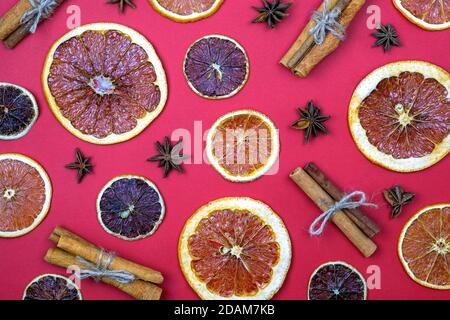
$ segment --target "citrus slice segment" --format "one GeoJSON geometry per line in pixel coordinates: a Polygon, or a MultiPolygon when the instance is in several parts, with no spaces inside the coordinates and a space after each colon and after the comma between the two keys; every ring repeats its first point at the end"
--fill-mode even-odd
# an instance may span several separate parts
{"type": "Polygon", "coordinates": [[[450,287],[450,203],[429,206],[422,209],[413,216],[405,225],[400,235],[398,245],[398,251],[399,257],[408,275],[416,282],[424,286],[435,289],[448,290],[450,287]]]}
{"type": "Polygon", "coordinates": [[[69,278],[54,274],[44,274],[32,280],[28,285],[24,291],[23,296],[23,300],[82,300],[81,292],[74,282],[69,279],[69,278]]]}
{"type": "Polygon", "coordinates": [[[249,72],[249,64],[246,52],[242,46],[234,40],[228,37],[220,35],[208,35],[198,40],[191,45],[186,54],[184,61],[184,73],[190,87],[197,94],[208,99],[224,99],[235,95],[241,90],[247,81],[249,72]]]}
{"type": "Polygon", "coordinates": [[[33,95],[29,91],[22,87],[13,84],[0,82],[0,140],[12,140],[20,138],[27,134],[35,122],[38,116],[38,109],[36,101],[33,95]]]}
{"type": "Polygon", "coordinates": [[[437,66],[423,61],[401,61],[388,64],[377,69],[364,78],[356,89],[352,97],[349,108],[349,123],[351,134],[361,152],[371,161],[390,170],[401,172],[408,172],[421,170],[431,166],[446,156],[450,149],[450,76],[448,72],[437,66]]]}
{"type": "Polygon", "coordinates": [[[50,206],[52,191],[50,180],[44,169],[35,161],[23,155],[17,154],[0,154],[0,237],[18,237],[26,234],[34,229],[40,224],[47,214],[50,206]]]}
{"type": "Polygon", "coordinates": [[[186,279],[195,292],[203,299],[270,299],[281,288],[289,268],[291,259],[291,244],[288,232],[279,216],[267,205],[254,199],[242,198],[224,198],[213,201],[197,210],[194,214],[186,223],[180,236],[178,252],[181,269],[186,279]]]}
{"type": "Polygon", "coordinates": [[[253,110],[239,110],[224,115],[217,120],[208,132],[206,144],[206,150],[209,162],[225,179],[236,182],[246,182],[254,180],[265,174],[271,169],[278,159],[279,153],[279,138],[278,131],[274,124],[268,117],[261,113],[253,110]]]}
{"type": "Polygon", "coordinates": [[[98,220],[105,231],[117,237],[127,240],[138,240],[150,236],[157,230],[163,219],[165,214],[165,207],[163,199],[157,187],[149,180],[141,176],[129,175],[125,175],[116,177],[107,183],[98,195],[97,202],[97,206],[98,220]]]}
{"type": "Polygon", "coordinates": [[[179,22],[192,22],[200,20],[208,17],[215,13],[219,9],[222,4],[224,0],[149,0],[155,10],[164,16],[174,21],[179,22]]]}
{"type": "Polygon", "coordinates": [[[129,140],[144,130],[159,114],[163,109],[167,99],[167,86],[165,73],[158,56],[149,41],[136,31],[122,25],[109,23],[95,23],[76,28],[57,40],[50,50],[45,62],[42,76],[44,91],[50,108],[61,124],[71,133],[81,139],[96,144],[111,144],[129,140]]]}
{"type": "Polygon", "coordinates": [[[395,6],[408,20],[422,28],[428,30],[442,30],[450,27],[450,0],[392,0],[395,6]]]}
{"type": "Polygon", "coordinates": [[[362,275],[352,266],[344,262],[336,261],[338,262],[328,262],[318,267],[313,273],[310,279],[308,287],[308,300],[367,300],[367,290],[366,283],[362,275]]]}

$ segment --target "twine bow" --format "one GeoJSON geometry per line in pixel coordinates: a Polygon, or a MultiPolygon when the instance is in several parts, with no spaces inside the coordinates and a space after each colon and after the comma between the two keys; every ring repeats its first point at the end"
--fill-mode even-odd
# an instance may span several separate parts
{"type": "Polygon", "coordinates": [[[345,196],[333,205],[329,207],[329,209],[321,214],[314,220],[309,229],[309,233],[314,236],[320,235],[323,231],[327,222],[330,220],[335,213],[343,209],[353,209],[362,206],[378,207],[376,204],[366,202],[366,196],[364,192],[359,191],[355,191],[345,196]],[[351,201],[354,196],[358,196],[361,198],[357,201],[351,201]]]}
{"type": "Polygon", "coordinates": [[[115,252],[107,252],[107,258],[105,263],[103,266],[102,263],[103,257],[105,253],[105,249],[101,249],[98,259],[96,264],[91,263],[82,258],[78,256],[76,258],[79,262],[91,269],[82,269],[80,272],[80,279],[92,278],[96,281],[99,281],[101,278],[106,277],[117,281],[125,284],[133,282],[135,280],[135,276],[131,273],[123,270],[109,270],[109,267],[115,255],[115,252]]]}
{"type": "Polygon", "coordinates": [[[316,24],[313,28],[310,29],[310,34],[312,34],[315,42],[317,45],[321,45],[325,38],[327,30],[333,35],[340,40],[343,40],[345,37],[345,28],[339,23],[335,20],[340,16],[341,12],[340,8],[335,8],[329,11],[328,6],[328,0],[324,0],[323,12],[317,11],[314,12],[311,18],[316,24]]]}
{"type": "Polygon", "coordinates": [[[58,5],[58,0],[29,0],[30,4],[31,4],[32,8],[28,11],[21,17],[20,24],[25,25],[23,24],[31,23],[30,32],[35,33],[38,24],[42,19],[46,19],[51,16],[53,12],[58,5]]]}

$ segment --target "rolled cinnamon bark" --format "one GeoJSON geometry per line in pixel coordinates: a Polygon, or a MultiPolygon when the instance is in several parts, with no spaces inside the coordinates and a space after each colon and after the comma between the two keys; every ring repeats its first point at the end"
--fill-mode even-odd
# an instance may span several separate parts
{"type": "MultiPolygon", "coordinates": [[[[331,180],[313,163],[309,163],[303,168],[322,188],[325,191],[336,201],[341,200],[346,194],[331,180]]],[[[379,226],[371,219],[358,208],[353,209],[345,209],[343,210],[356,225],[370,238],[376,235],[380,230],[379,226]]]]}
{"type": "MultiPolygon", "coordinates": [[[[105,277],[100,279],[103,282],[119,289],[128,294],[136,299],[143,300],[159,300],[162,293],[162,289],[154,284],[144,281],[138,279],[128,284],[124,284],[109,278],[105,277]]],[[[50,248],[47,252],[44,260],[51,264],[59,266],[65,268],[72,266],[76,266],[83,270],[88,268],[78,261],[75,256],[63,250],[56,248],[50,248]]]]}
{"type": "MultiPolygon", "coordinates": [[[[49,238],[58,245],[57,247],[75,256],[78,256],[94,264],[98,261],[101,251],[98,247],[67,230],[61,227],[57,227],[49,238]]],[[[125,259],[115,256],[112,260],[109,266],[109,269],[114,270],[122,270],[127,271],[133,274],[138,278],[142,280],[152,282],[156,284],[161,284],[164,280],[163,276],[160,272],[125,259]]],[[[107,256],[104,254],[102,264],[106,263],[107,256]]]]}
{"type": "MultiPolygon", "coordinates": [[[[370,257],[375,252],[377,248],[376,244],[361,231],[344,212],[338,211],[332,216],[331,220],[358,249],[365,257],[370,257]]],[[[322,211],[327,211],[331,205],[333,205],[335,201],[301,168],[297,168],[290,174],[290,178],[297,184],[322,211]]]]}
{"type": "Polygon", "coordinates": [[[10,35],[19,27],[21,18],[25,13],[31,9],[31,5],[29,0],[19,0],[17,4],[15,5],[3,15],[0,19],[0,40],[4,40],[10,35]]]}

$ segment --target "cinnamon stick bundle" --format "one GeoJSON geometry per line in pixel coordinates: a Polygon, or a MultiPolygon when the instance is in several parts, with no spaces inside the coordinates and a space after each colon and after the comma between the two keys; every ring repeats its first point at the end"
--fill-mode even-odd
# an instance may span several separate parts
{"type": "MultiPolygon", "coordinates": [[[[303,168],[335,201],[341,200],[346,194],[318,168],[318,166],[310,162],[303,168]]],[[[343,210],[356,225],[370,238],[376,235],[380,230],[379,226],[371,219],[358,208],[353,209],[345,209],[343,210]]]]}
{"type": "MultiPolygon", "coordinates": [[[[93,244],[78,236],[68,230],[61,227],[56,227],[50,236],[49,239],[56,244],[57,248],[50,248],[47,253],[44,259],[51,264],[57,265],[66,268],[73,265],[77,266],[81,269],[89,269],[89,267],[80,262],[76,257],[80,257],[96,265],[99,261],[101,265],[105,265],[107,259],[107,255],[100,256],[102,250],[93,244]],[[102,260],[98,261],[101,256],[102,260]]],[[[107,277],[102,277],[101,281],[111,285],[123,291],[137,299],[146,300],[159,300],[163,290],[155,284],[161,284],[164,279],[161,273],[152,269],[135,263],[117,256],[114,256],[108,267],[109,270],[121,270],[126,271],[134,275],[136,279],[133,282],[124,284],[107,277]]]]}
{"type": "MultiPolygon", "coordinates": [[[[375,243],[363,233],[343,211],[338,211],[333,214],[331,220],[365,257],[369,257],[376,251],[377,247],[375,243]]],[[[297,168],[290,174],[290,178],[299,186],[320,209],[326,212],[332,204],[333,205],[335,201],[320,187],[308,173],[301,168],[297,168]]]]}
{"type": "MultiPolygon", "coordinates": [[[[310,31],[315,25],[314,21],[310,20],[291,47],[281,60],[280,63],[289,69],[295,74],[300,77],[306,77],[320,62],[337,49],[340,44],[341,40],[336,37],[331,33],[327,33],[322,44],[319,45],[315,43],[310,31]]],[[[340,9],[341,14],[337,20],[346,30],[356,15],[365,3],[365,0],[328,0],[328,10],[330,11],[336,8],[340,9]]],[[[324,8],[324,2],[317,11],[323,12],[324,8]]]]}

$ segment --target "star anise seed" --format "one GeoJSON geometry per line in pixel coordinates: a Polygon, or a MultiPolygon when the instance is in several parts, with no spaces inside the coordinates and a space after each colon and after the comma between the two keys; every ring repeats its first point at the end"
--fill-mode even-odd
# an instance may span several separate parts
{"type": "Polygon", "coordinates": [[[274,28],[276,24],[280,22],[289,15],[287,12],[290,7],[291,7],[292,3],[283,3],[279,0],[272,2],[266,0],[262,0],[263,7],[252,7],[259,12],[258,16],[251,22],[256,23],[262,23],[266,22],[270,28],[274,28]]]}
{"type": "Polygon", "coordinates": [[[77,182],[80,183],[83,179],[85,175],[93,173],[92,172],[93,166],[90,162],[91,157],[85,157],[80,150],[80,149],[77,148],[75,154],[76,152],[76,161],[72,163],[66,165],[65,167],[69,169],[78,170],[77,175],[77,182]]]}
{"type": "Polygon", "coordinates": [[[174,169],[181,173],[185,172],[181,166],[182,162],[190,156],[184,155],[181,151],[183,145],[183,141],[181,139],[172,147],[171,143],[168,137],[166,136],[162,145],[158,140],[156,143],[156,148],[160,154],[154,156],[146,160],[152,162],[158,162],[158,167],[164,167],[164,178],[166,178],[170,172],[174,169]]]}
{"type": "Polygon", "coordinates": [[[414,193],[404,191],[402,187],[398,185],[384,191],[383,193],[386,200],[391,206],[392,210],[391,213],[391,217],[394,218],[398,217],[400,214],[404,205],[412,201],[415,196],[414,193]]]}
{"type": "Polygon", "coordinates": [[[313,101],[309,101],[306,109],[297,108],[300,118],[294,122],[291,126],[292,128],[301,130],[305,130],[305,143],[309,142],[311,136],[316,137],[320,131],[321,132],[328,135],[328,131],[323,123],[331,118],[330,116],[325,116],[321,114],[320,108],[316,107],[313,103],[313,101]]]}
{"type": "Polygon", "coordinates": [[[372,37],[373,36],[378,39],[375,43],[374,47],[383,46],[385,52],[389,51],[393,45],[399,47],[400,47],[400,43],[397,39],[398,35],[395,28],[390,24],[386,25],[379,24],[376,32],[372,33],[372,37]]]}
{"type": "Polygon", "coordinates": [[[108,0],[107,4],[118,4],[119,6],[120,13],[124,13],[126,5],[134,9],[136,8],[136,6],[133,1],[134,0],[108,0]]]}

